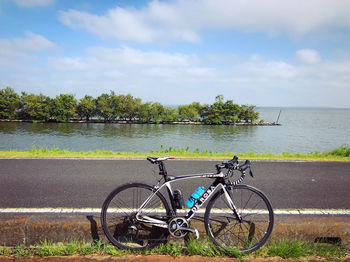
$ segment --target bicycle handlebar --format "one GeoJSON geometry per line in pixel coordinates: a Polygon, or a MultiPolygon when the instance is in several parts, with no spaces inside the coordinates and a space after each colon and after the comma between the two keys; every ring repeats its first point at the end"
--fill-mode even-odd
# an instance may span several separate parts
{"type": "Polygon", "coordinates": [[[239,170],[242,171],[247,170],[245,169],[250,168],[251,164],[250,160],[246,160],[246,162],[238,167],[239,170]]]}
{"type": "Polygon", "coordinates": [[[245,176],[245,172],[249,167],[249,173],[251,177],[254,177],[251,168],[251,162],[250,160],[246,160],[245,163],[244,163],[240,165],[238,163],[238,158],[239,157],[235,156],[231,160],[222,162],[221,164],[217,164],[216,167],[218,173],[220,173],[222,168],[228,169],[227,175],[228,174],[232,173],[233,170],[239,170],[241,173],[241,177],[236,181],[231,184],[238,184],[242,182],[245,176]]]}

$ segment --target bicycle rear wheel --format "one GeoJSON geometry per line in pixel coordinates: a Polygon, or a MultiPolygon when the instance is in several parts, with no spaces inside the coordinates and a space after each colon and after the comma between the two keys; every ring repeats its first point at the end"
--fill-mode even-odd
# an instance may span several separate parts
{"type": "MultiPolygon", "coordinates": [[[[166,240],[168,233],[168,229],[159,227],[138,221],[136,218],[136,214],[140,207],[153,192],[153,188],[149,185],[138,183],[132,183],[123,185],[115,189],[106,199],[103,204],[101,215],[101,223],[105,234],[112,244],[120,248],[124,249],[141,250],[139,249],[151,248],[166,240]]],[[[166,200],[162,194],[158,193],[157,192],[139,214],[153,218],[163,220],[165,221],[170,213],[170,209],[166,200]]]]}
{"type": "Polygon", "coordinates": [[[272,206],[267,198],[262,192],[255,188],[247,185],[237,185],[228,189],[231,198],[238,211],[242,218],[241,223],[229,205],[223,190],[221,190],[215,194],[208,204],[205,215],[205,225],[206,231],[211,240],[217,245],[226,249],[235,249],[245,253],[254,251],[261,247],[267,240],[271,233],[273,228],[274,218],[272,206]]]}

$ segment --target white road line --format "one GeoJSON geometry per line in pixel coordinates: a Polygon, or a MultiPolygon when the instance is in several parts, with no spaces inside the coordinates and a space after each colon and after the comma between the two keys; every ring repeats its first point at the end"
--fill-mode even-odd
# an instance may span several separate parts
{"type": "MultiPolygon", "coordinates": [[[[75,214],[96,213],[100,213],[102,209],[98,208],[0,208],[0,214],[75,214]]],[[[305,210],[301,209],[286,210],[278,209],[273,211],[275,215],[343,215],[350,216],[350,210],[343,210],[315,209],[309,209],[305,210]]],[[[257,210],[244,210],[243,213],[251,213],[264,214],[268,211],[257,210]]],[[[205,209],[200,209],[195,213],[201,214],[205,214],[205,209]]],[[[179,210],[179,215],[187,213],[188,209],[183,210],[179,210]]],[[[117,213],[121,212],[125,212],[125,210],[114,210],[112,211],[117,213]]],[[[157,210],[157,212],[162,212],[162,210],[157,210]]],[[[222,211],[219,212],[222,213],[222,211]]]]}
{"type": "Polygon", "coordinates": [[[1,208],[0,210],[0,214],[3,213],[14,213],[18,214],[29,213],[36,213],[34,214],[41,213],[55,213],[53,214],[60,213],[100,213],[102,209],[98,208],[1,208]]]}

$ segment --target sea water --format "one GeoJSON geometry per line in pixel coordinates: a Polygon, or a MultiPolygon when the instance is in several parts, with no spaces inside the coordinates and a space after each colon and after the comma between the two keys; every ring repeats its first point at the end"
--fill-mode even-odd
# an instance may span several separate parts
{"type": "Polygon", "coordinates": [[[178,149],[188,147],[190,152],[197,149],[201,151],[247,153],[245,152],[266,153],[280,153],[284,152],[297,153],[304,153],[318,151],[328,151],[345,144],[350,144],[350,109],[302,108],[258,108],[257,110],[260,114],[259,118],[269,122],[276,122],[281,110],[279,120],[280,126],[230,126],[222,125],[218,126],[198,125],[126,124],[80,123],[35,123],[13,122],[0,122],[0,150],[28,150],[33,147],[53,148],[58,147],[62,149],[91,151],[95,149],[131,152],[147,152],[160,150],[161,146],[165,149],[171,147],[178,149]]]}

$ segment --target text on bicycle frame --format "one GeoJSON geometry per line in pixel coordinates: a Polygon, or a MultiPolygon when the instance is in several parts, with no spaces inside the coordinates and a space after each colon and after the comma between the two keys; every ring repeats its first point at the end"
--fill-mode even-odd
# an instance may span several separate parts
{"type": "Polygon", "coordinates": [[[194,205],[189,212],[186,217],[187,219],[192,217],[194,214],[204,203],[215,190],[216,188],[215,186],[211,185],[202,195],[197,201],[194,205]]]}

